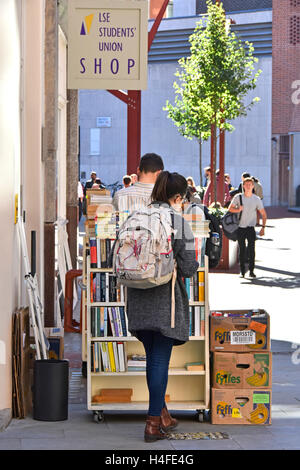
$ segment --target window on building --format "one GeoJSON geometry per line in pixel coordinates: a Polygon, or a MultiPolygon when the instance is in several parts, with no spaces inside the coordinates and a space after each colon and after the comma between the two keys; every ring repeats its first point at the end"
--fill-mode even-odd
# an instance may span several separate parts
{"type": "Polygon", "coordinates": [[[90,131],[90,155],[100,155],[100,128],[91,128],[90,131]]]}

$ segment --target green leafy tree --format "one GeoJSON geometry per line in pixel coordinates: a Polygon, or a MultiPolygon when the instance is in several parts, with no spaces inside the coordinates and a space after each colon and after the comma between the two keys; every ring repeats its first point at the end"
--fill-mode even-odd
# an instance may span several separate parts
{"type": "MultiPolygon", "coordinates": [[[[197,23],[194,33],[190,36],[190,56],[179,60],[180,69],[174,74],[180,81],[174,83],[175,101],[173,106],[168,100],[164,109],[177,127],[181,135],[189,139],[196,138],[200,144],[211,136],[211,128],[227,131],[234,131],[231,121],[240,116],[245,116],[259,98],[254,98],[245,104],[245,99],[250,91],[255,89],[257,80],[262,70],[255,71],[255,65],[259,60],[253,56],[254,49],[253,45],[246,41],[245,46],[230,29],[229,23],[226,19],[225,12],[222,4],[214,4],[211,0],[207,0],[208,11],[206,16],[197,23]]],[[[213,192],[216,201],[216,155],[217,131],[212,135],[214,153],[213,192]]],[[[202,181],[202,173],[201,150],[200,153],[200,181],[202,181]]]]}

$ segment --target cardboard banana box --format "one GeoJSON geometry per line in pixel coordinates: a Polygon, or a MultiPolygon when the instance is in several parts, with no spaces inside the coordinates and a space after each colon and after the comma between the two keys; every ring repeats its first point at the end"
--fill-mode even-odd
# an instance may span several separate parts
{"type": "Polygon", "coordinates": [[[249,352],[266,351],[270,351],[270,321],[269,314],[264,310],[223,310],[218,312],[210,312],[210,350],[214,352],[219,351],[249,352]]]}
{"type": "Polygon", "coordinates": [[[272,394],[271,390],[266,390],[232,389],[222,390],[212,388],[212,404],[211,408],[212,424],[246,425],[271,425],[271,404],[272,394]]]}
{"type": "Polygon", "coordinates": [[[240,353],[228,352],[215,352],[213,356],[213,369],[212,384],[213,388],[222,389],[238,388],[239,389],[270,389],[272,382],[272,356],[271,352],[240,353]]]}

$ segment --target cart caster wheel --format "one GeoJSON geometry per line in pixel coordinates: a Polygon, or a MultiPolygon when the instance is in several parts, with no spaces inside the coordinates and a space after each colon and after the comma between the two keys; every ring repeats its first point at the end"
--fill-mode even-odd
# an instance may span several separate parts
{"type": "Polygon", "coordinates": [[[99,423],[104,421],[104,415],[103,411],[94,411],[93,414],[93,418],[96,423],[99,423]]]}
{"type": "Polygon", "coordinates": [[[196,419],[200,422],[204,422],[204,414],[203,410],[197,410],[197,412],[196,419]]]}
{"type": "Polygon", "coordinates": [[[206,422],[210,422],[211,420],[211,415],[210,410],[204,410],[203,413],[204,421],[206,422]]]}

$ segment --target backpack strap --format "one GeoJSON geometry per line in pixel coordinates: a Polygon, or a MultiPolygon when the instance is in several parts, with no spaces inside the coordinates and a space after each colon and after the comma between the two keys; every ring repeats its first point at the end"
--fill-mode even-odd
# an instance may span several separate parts
{"type": "Polygon", "coordinates": [[[171,328],[175,328],[175,287],[177,276],[177,266],[175,253],[174,248],[174,231],[175,229],[174,214],[171,209],[170,213],[173,232],[171,236],[171,241],[174,257],[174,268],[172,276],[171,287],[171,328]]]}
{"type": "MultiPolygon", "coordinates": [[[[240,192],[239,196],[240,202],[240,206],[244,205],[243,204],[242,199],[242,195],[240,192]]],[[[239,214],[239,222],[241,220],[242,212],[242,210],[239,214]]]]}

